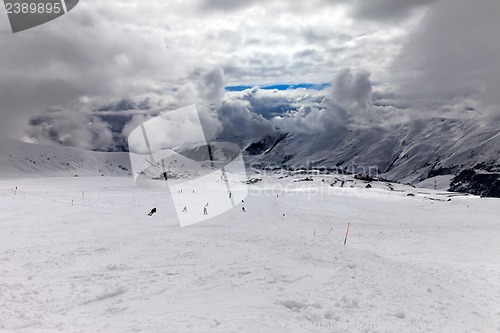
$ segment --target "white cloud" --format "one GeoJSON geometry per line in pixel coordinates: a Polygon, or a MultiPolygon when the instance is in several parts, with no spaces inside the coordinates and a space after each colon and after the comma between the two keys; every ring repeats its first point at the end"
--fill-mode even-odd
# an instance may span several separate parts
{"type": "Polygon", "coordinates": [[[289,112],[284,116],[275,117],[273,121],[279,128],[285,131],[307,133],[320,133],[332,131],[340,128],[363,124],[368,120],[372,120],[371,97],[372,87],[370,79],[370,73],[363,71],[353,72],[348,68],[340,71],[333,81],[331,88],[327,90],[328,93],[323,100],[315,105],[303,105],[295,111],[289,112]]]}
{"type": "Polygon", "coordinates": [[[236,100],[234,101],[224,101],[218,109],[217,111],[217,115],[222,127],[222,130],[219,136],[228,138],[236,136],[241,137],[259,137],[276,132],[275,128],[271,121],[268,120],[261,115],[251,111],[249,108],[249,104],[245,102],[236,100]]]}
{"type": "Polygon", "coordinates": [[[45,144],[54,144],[79,147],[84,149],[97,150],[106,150],[114,148],[113,135],[108,124],[104,122],[97,117],[81,112],[67,111],[53,111],[37,118],[32,119],[31,126],[28,131],[26,141],[35,142],[45,144]]]}

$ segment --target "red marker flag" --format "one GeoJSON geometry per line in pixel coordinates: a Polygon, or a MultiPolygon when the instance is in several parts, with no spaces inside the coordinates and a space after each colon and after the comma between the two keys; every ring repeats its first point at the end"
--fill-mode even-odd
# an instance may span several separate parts
{"type": "Polygon", "coordinates": [[[347,227],[344,243],[345,246],[346,244],[346,243],[349,231],[350,226],[350,222],[349,222],[347,227]]]}

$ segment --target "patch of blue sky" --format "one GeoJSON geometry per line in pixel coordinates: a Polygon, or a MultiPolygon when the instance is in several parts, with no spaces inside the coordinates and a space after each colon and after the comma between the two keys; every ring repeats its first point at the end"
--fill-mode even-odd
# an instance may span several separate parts
{"type": "MultiPolygon", "coordinates": [[[[259,86],[260,89],[267,90],[278,90],[282,91],[287,90],[293,90],[303,88],[303,89],[322,90],[331,86],[331,83],[300,83],[298,84],[279,84],[265,85],[259,86]]],[[[227,91],[242,91],[253,88],[255,86],[247,85],[236,85],[232,86],[226,86],[225,89],[227,91]]]]}

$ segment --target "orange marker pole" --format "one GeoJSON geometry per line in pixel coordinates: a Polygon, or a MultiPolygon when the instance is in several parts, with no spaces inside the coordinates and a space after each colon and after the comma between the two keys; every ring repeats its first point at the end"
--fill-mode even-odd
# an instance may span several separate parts
{"type": "Polygon", "coordinates": [[[348,236],[350,226],[350,222],[349,222],[347,227],[345,239],[344,241],[344,245],[346,245],[346,243],[348,236]]]}

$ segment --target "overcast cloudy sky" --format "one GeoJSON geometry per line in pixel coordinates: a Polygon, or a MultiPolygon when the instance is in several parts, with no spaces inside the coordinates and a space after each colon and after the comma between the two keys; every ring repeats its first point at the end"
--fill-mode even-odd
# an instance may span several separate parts
{"type": "Polygon", "coordinates": [[[196,103],[199,108],[217,116],[216,128],[220,135],[259,135],[277,130],[310,132],[334,130],[336,126],[379,125],[425,116],[484,117],[499,114],[500,64],[500,0],[310,0],[306,1],[254,0],[121,0],[80,0],[79,5],[67,15],[31,30],[12,35],[4,10],[0,15],[0,136],[33,142],[71,145],[91,149],[109,150],[120,149],[124,138],[136,125],[159,112],[196,103]],[[283,91],[260,89],[256,86],[299,83],[331,84],[323,90],[302,88],[283,91]],[[241,85],[253,87],[242,91],[227,91],[227,87],[241,85]]]}

